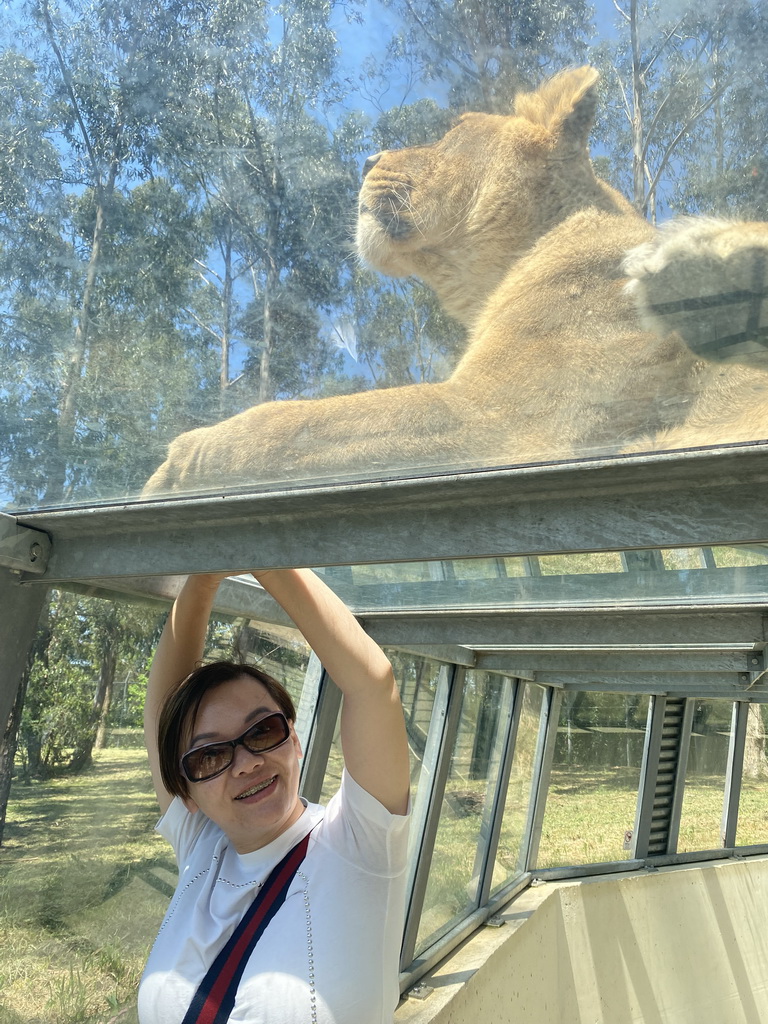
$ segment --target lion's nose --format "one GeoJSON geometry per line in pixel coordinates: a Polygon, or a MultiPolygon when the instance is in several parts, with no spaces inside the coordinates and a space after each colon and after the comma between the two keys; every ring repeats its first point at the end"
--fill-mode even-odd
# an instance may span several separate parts
{"type": "Polygon", "coordinates": [[[373,167],[377,164],[381,157],[381,152],[368,157],[365,161],[362,171],[363,179],[368,174],[373,167]]]}

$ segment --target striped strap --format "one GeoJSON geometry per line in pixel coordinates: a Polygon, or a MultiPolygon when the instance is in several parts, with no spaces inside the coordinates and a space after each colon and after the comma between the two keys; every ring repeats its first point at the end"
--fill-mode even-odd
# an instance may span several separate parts
{"type": "Polygon", "coordinates": [[[286,898],[292,880],[307,851],[310,834],[302,838],[275,867],[247,910],[242,920],[207,972],[193,998],[182,1024],[226,1024],[234,1004],[240,980],[248,960],[262,934],[286,898]]]}

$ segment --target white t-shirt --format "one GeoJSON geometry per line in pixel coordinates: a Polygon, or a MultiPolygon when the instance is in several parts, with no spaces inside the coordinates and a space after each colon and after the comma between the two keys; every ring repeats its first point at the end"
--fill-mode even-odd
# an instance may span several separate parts
{"type": "Polygon", "coordinates": [[[156,828],[173,845],[180,871],[179,883],[143,973],[138,1002],[140,1024],[180,1024],[206,971],[237,926],[259,887],[279,860],[314,827],[307,852],[282,905],[260,939],[245,968],[229,1022],[243,1024],[390,1024],[398,1001],[398,964],[404,917],[408,817],[392,815],[344,771],[341,788],[326,807],[309,803],[299,820],[265,848],[239,856],[220,829],[199,811],[191,815],[176,797],[156,828]]]}

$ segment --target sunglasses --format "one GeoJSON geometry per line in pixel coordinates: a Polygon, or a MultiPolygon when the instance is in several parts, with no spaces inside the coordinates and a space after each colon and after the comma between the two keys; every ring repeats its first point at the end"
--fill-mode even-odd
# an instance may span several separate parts
{"type": "Polygon", "coordinates": [[[262,718],[236,739],[201,745],[190,750],[181,757],[180,764],[181,771],[187,780],[192,783],[207,781],[224,772],[233,762],[237,745],[243,745],[250,753],[260,754],[274,749],[286,741],[290,735],[290,726],[285,716],[279,711],[262,718]]]}

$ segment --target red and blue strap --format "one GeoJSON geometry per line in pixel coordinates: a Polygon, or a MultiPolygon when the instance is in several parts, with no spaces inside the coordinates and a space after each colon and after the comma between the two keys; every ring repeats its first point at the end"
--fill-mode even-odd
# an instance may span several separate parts
{"type": "Polygon", "coordinates": [[[261,936],[285,899],[296,871],[306,855],[310,834],[301,839],[273,869],[232,935],[207,972],[193,998],[182,1024],[226,1024],[234,1004],[239,984],[247,962],[261,936]]]}

